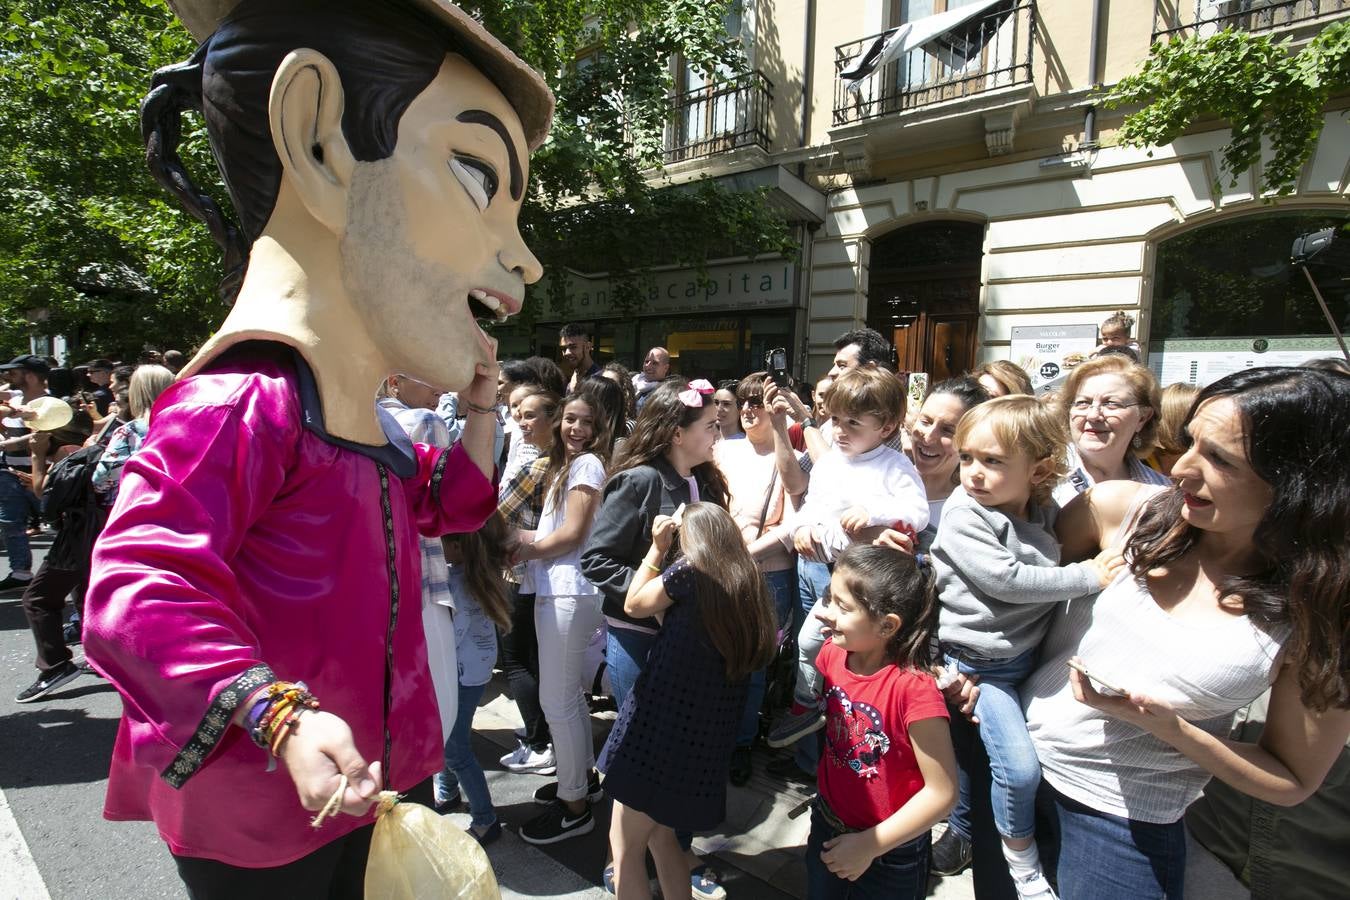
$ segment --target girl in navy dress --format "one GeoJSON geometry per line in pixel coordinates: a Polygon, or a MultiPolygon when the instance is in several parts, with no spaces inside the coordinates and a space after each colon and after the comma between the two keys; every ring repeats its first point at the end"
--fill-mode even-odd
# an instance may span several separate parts
{"type": "Polygon", "coordinates": [[[633,576],[625,602],[625,613],[635,617],[665,616],[643,671],[625,700],[600,760],[605,790],[614,800],[609,841],[615,864],[615,890],[620,900],[651,897],[645,859],[651,849],[664,897],[690,896],[689,865],[674,832],[708,830],[724,820],[730,759],[751,673],[769,664],[776,643],[776,621],[762,576],[746,550],[737,524],[724,509],[711,503],[694,503],[685,508],[681,519],[658,515],[653,522],[651,548],[633,576]],[[661,567],[679,529],[683,556],[662,572],[661,567]]]}

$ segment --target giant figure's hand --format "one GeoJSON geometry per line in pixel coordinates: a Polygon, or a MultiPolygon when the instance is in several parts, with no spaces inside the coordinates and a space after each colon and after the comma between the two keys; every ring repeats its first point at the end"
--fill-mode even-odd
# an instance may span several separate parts
{"type": "Polygon", "coordinates": [[[485,343],[483,358],[491,361],[477,363],[475,367],[475,376],[468,386],[460,392],[461,406],[461,413],[467,412],[470,404],[483,408],[496,406],[499,387],[498,380],[500,367],[496,355],[497,340],[481,334],[479,340],[485,343]]]}
{"type": "Polygon", "coordinates": [[[339,808],[349,815],[363,815],[374,801],[381,788],[380,762],[368,764],[355,747],[351,730],[341,718],[325,711],[304,711],[282,745],[280,755],[295,784],[303,807],[311,811],[322,810],[338,788],[342,773],[350,779],[339,808]]]}

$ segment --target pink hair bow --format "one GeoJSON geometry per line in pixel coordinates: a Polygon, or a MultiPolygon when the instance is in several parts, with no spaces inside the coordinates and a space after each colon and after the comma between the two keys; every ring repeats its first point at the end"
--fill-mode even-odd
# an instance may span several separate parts
{"type": "Polygon", "coordinates": [[[705,379],[696,379],[689,382],[689,388],[677,394],[679,399],[686,407],[698,408],[703,406],[703,395],[712,395],[715,391],[714,386],[705,379]]]}

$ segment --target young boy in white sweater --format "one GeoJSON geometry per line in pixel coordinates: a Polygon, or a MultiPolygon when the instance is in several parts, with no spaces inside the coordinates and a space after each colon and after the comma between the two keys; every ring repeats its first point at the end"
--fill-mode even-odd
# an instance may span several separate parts
{"type": "MultiPolygon", "coordinates": [[[[805,504],[780,528],[751,545],[752,553],[762,545],[779,539],[805,557],[830,564],[861,533],[872,527],[887,527],[916,534],[928,525],[929,511],[921,477],[907,456],[887,444],[903,420],[905,395],[903,383],[891,372],[876,367],[855,367],[838,376],[823,398],[831,414],[834,444],[814,463],[805,504]]],[[[798,674],[791,711],[770,731],[769,746],[784,747],[822,727],[824,720],[819,694],[822,679],[814,663],[823,641],[822,625],[812,610],[798,634],[798,674]]]]}

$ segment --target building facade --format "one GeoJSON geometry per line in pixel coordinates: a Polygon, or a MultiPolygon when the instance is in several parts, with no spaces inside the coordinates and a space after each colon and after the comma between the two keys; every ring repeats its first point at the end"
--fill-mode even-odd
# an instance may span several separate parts
{"type": "MultiPolygon", "coordinates": [[[[1258,170],[1221,182],[1220,151],[1230,136],[1222,122],[1200,123],[1173,144],[1144,151],[1114,145],[1122,113],[1097,108],[1095,90],[1139,69],[1154,41],[1231,27],[1286,36],[1298,46],[1328,24],[1350,16],[1350,0],[744,0],[732,26],[745,43],[751,74],[733,82],[680,73],[679,112],[667,135],[668,176],[678,182],[708,176],[747,186],[768,186],[802,239],[798,261],[722,261],[712,269],[742,286],[737,267],[776,271],[763,297],[720,291],[717,297],[659,297],[635,320],[599,320],[602,342],[624,362],[660,342],[721,372],[746,371],[764,347],[789,346],[799,377],[814,378],[829,366],[835,336],[866,323],[893,339],[902,369],[944,378],[990,358],[1011,358],[1039,377],[1051,378],[1064,353],[1096,345],[1096,326],[1117,310],[1136,318],[1136,339],[1164,380],[1207,381],[1232,368],[1336,353],[1330,330],[1300,272],[1288,268],[1288,248],[1298,233],[1350,221],[1350,97],[1328,110],[1318,147],[1291,197],[1260,196],[1258,170]]],[[[1350,286],[1336,278],[1321,286],[1333,317],[1346,325],[1350,286]]],[[[680,284],[689,273],[671,272],[664,280],[680,284]]]]}

